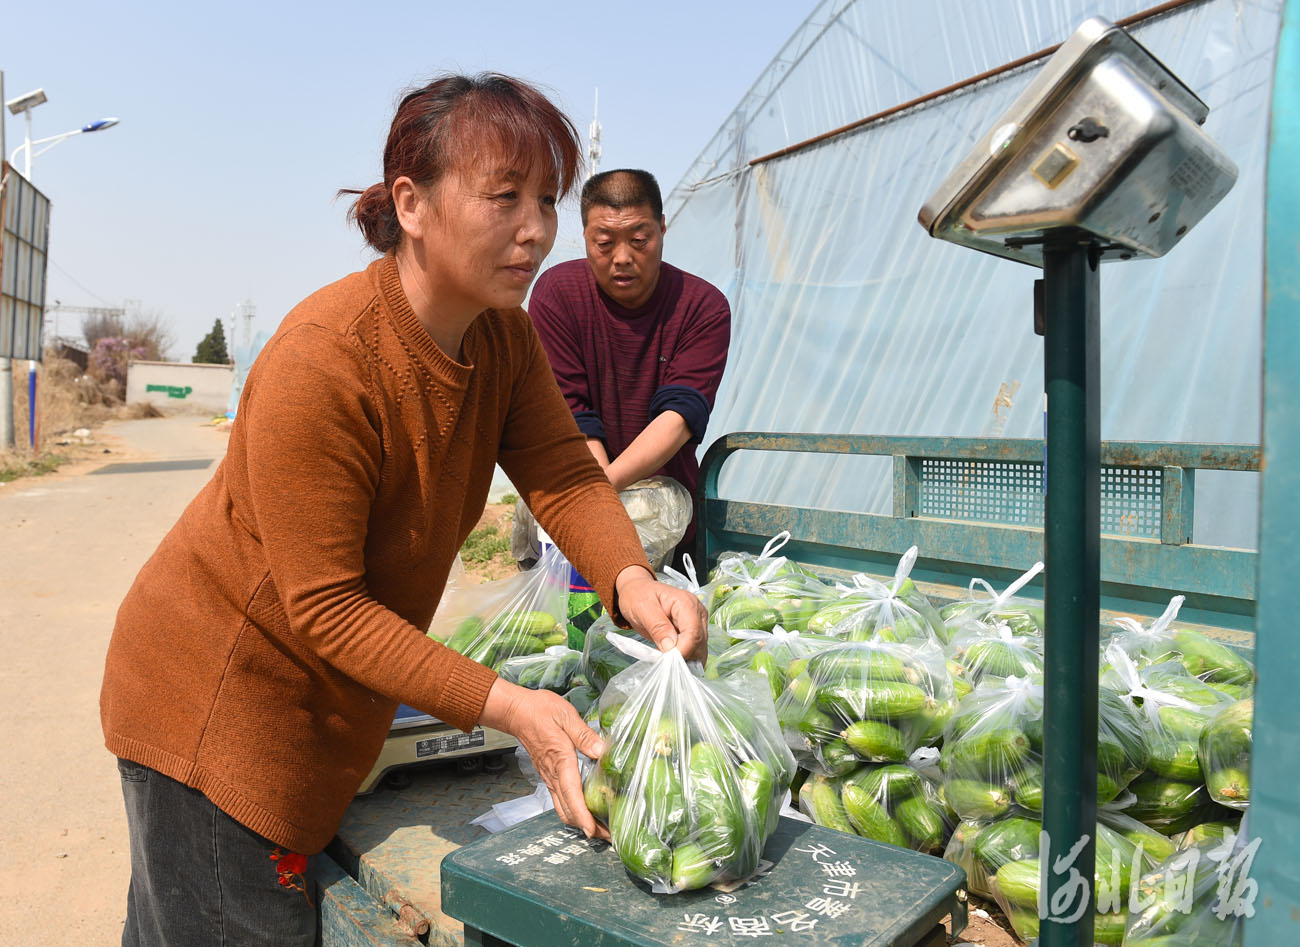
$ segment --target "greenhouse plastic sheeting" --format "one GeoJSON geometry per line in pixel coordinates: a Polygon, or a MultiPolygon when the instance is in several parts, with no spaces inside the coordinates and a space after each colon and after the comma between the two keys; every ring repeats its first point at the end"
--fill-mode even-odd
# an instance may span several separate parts
{"type": "MultiPolygon", "coordinates": [[[[719,285],[733,305],[733,344],[704,445],[727,432],[751,430],[888,435],[1042,437],[1043,427],[1042,339],[1032,332],[1032,288],[1037,269],[931,239],[915,219],[922,204],[1041,68],[1044,59],[839,136],[751,166],[749,161],[1061,42],[1091,14],[1117,21],[1152,5],[1114,0],[1087,3],[985,2],[829,0],[818,7],[760,78],[668,199],[667,259],[719,285]]],[[[1259,443],[1260,327],[1264,177],[1273,60],[1281,3],[1205,0],[1131,26],[1129,31],[1210,106],[1205,130],[1241,169],[1229,195],[1165,259],[1104,265],[1101,282],[1101,435],[1110,440],[1259,443]]],[[[890,459],[744,452],[727,463],[719,487],[723,497],[833,509],[889,512],[892,480],[890,459]]],[[[1253,548],[1257,541],[1257,474],[1199,473],[1195,542],[1253,548]]]]}

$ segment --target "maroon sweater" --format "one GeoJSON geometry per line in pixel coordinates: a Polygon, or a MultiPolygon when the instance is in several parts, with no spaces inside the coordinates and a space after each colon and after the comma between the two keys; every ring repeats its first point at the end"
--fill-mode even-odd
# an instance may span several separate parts
{"type": "MultiPolygon", "coordinates": [[[[681,414],[691,431],[691,440],[658,471],[681,482],[694,496],[699,472],[695,447],[702,441],[726,362],[730,335],[730,307],[723,293],[707,282],[664,262],[654,294],[637,310],[625,309],[600,290],[585,259],[556,264],[538,278],[527,306],[558,382],[582,433],[604,441],[611,460],[619,456],[658,414],[669,409],[681,414]]],[[[693,538],[695,527],[693,518],[683,541],[693,538]]]]}

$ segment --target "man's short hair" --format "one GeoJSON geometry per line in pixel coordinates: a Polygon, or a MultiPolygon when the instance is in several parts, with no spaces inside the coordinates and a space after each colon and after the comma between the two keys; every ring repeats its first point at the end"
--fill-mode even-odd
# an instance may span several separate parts
{"type": "Polygon", "coordinates": [[[636,169],[616,169],[594,175],[586,181],[582,189],[580,203],[581,224],[586,227],[589,209],[595,206],[609,207],[615,210],[645,205],[649,205],[656,220],[661,219],[663,212],[663,204],[659,186],[653,175],[647,171],[636,169]]]}

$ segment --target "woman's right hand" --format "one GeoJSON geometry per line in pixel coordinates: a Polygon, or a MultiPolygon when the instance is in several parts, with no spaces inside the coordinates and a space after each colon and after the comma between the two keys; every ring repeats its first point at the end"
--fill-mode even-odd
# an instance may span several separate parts
{"type": "Polygon", "coordinates": [[[594,760],[604,752],[604,745],[599,736],[585,723],[572,705],[561,696],[549,691],[524,688],[498,678],[492,686],[479,719],[478,724],[513,735],[524,748],[550,791],[557,814],[565,823],[581,829],[587,837],[609,838],[608,831],[594,817],[586,806],[575,748],[594,760]]]}

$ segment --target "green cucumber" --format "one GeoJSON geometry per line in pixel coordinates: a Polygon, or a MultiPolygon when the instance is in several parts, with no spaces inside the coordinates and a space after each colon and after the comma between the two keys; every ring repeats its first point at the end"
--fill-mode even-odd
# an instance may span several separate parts
{"type": "Polygon", "coordinates": [[[904,741],[903,734],[895,727],[885,722],[874,720],[859,720],[852,723],[842,732],[841,736],[854,752],[863,759],[871,761],[902,762],[907,759],[908,749],[904,741]]]}
{"type": "Polygon", "coordinates": [[[687,796],[693,804],[699,830],[697,840],[705,854],[722,862],[731,860],[737,856],[746,837],[747,828],[745,815],[733,771],[723,750],[710,743],[698,742],[691,747],[689,766],[687,796]]]}
{"type": "Polygon", "coordinates": [[[1191,675],[1210,683],[1247,684],[1254,682],[1255,672],[1251,664],[1231,649],[1198,633],[1186,630],[1173,631],[1173,638],[1181,655],[1181,662],[1191,675]]]}
{"type": "Polygon", "coordinates": [[[1152,739],[1151,744],[1151,754],[1148,765],[1150,771],[1160,776],[1183,781],[1194,781],[1200,778],[1201,772],[1197,742],[1189,740],[1152,739]]]}
{"type": "Polygon", "coordinates": [[[1011,904],[1025,908],[1036,909],[1040,885],[1040,864],[1038,858],[1030,858],[1006,863],[999,868],[991,880],[995,891],[999,893],[1011,904]]]}
{"type": "Polygon", "coordinates": [[[932,704],[932,699],[920,688],[914,685],[895,681],[872,681],[856,685],[846,683],[825,685],[819,688],[816,695],[817,709],[838,716],[846,722],[869,719],[886,720],[900,720],[917,716],[932,704]]]}
{"type": "Polygon", "coordinates": [[[839,777],[850,773],[859,766],[860,761],[848,743],[842,739],[836,738],[821,744],[818,749],[818,753],[822,766],[829,775],[839,777]]]}
{"type": "Polygon", "coordinates": [[[1210,794],[1214,800],[1230,807],[1245,808],[1250,799],[1250,776],[1248,770],[1226,767],[1209,772],[1206,778],[1206,784],[1210,794]]]}
{"type": "Polygon", "coordinates": [[[898,656],[887,651],[864,647],[845,646],[820,652],[809,659],[807,671],[813,679],[822,684],[835,684],[842,680],[880,682],[914,682],[918,677],[915,671],[910,670],[898,656]]]}
{"type": "Polygon", "coordinates": [[[890,816],[888,811],[860,787],[851,783],[845,783],[841,789],[841,799],[843,810],[853,829],[860,836],[904,848],[908,847],[906,837],[901,827],[890,816]]]}
{"type": "Polygon", "coordinates": [[[1010,793],[1002,786],[995,786],[985,781],[965,779],[948,779],[945,784],[945,798],[948,805],[963,818],[981,821],[990,821],[998,818],[1007,813],[1010,808],[1012,800],[1010,793]]]}
{"type": "Polygon", "coordinates": [[[608,824],[610,817],[611,802],[615,795],[606,772],[602,767],[596,766],[591,769],[584,783],[584,797],[587,807],[596,818],[608,824]]]}
{"type": "MultiPolygon", "coordinates": [[[[1212,840],[1221,841],[1225,838],[1227,832],[1232,831],[1235,835],[1239,832],[1241,820],[1223,820],[1206,822],[1193,827],[1187,831],[1182,841],[1182,847],[1186,848],[1198,843],[1212,840]]],[[[1159,863],[1164,858],[1156,858],[1159,863]]]]}
{"type": "Polygon", "coordinates": [[[975,680],[982,680],[986,677],[1004,678],[1015,675],[1021,677],[1043,670],[1042,658],[1024,646],[1017,643],[990,638],[976,641],[966,649],[965,665],[975,680]]]}
{"type": "Polygon", "coordinates": [[[1136,826],[1112,826],[1112,830],[1123,836],[1135,849],[1140,846],[1146,859],[1155,866],[1165,861],[1176,853],[1177,847],[1167,837],[1144,825],[1136,826]]]}
{"type": "Polygon", "coordinates": [[[1037,764],[1027,765],[1023,770],[1016,774],[1012,781],[1013,787],[1014,801],[1022,807],[1036,813],[1041,813],[1043,804],[1043,774],[1041,766],[1037,764]]]}
{"type": "Polygon", "coordinates": [[[489,623],[488,630],[493,633],[507,634],[513,632],[539,637],[562,631],[567,641],[567,627],[565,622],[557,620],[556,616],[546,611],[531,610],[529,611],[517,611],[501,616],[497,616],[489,623]]]}
{"type": "Polygon", "coordinates": [[[946,829],[944,818],[933,803],[922,793],[902,799],[893,808],[893,816],[903,830],[912,842],[914,849],[925,852],[933,852],[943,846],[946,829]]]}
{"type": "Polygon", "coordinates": [[[800,801],[807,800],[811,815],[816,823],[825,827],[850,834],[855,834],[855,830],[848,818],[842,803],[840,793],[832,783],[823,776],[816,774],[801,788],[800,801]]]}
{"type": "Polygon", "coordinates": [[[994,872],[1003,864],[1028,858],[1036,858],[1040,850],[1041,823],[1036,820],[1018,816],[1011,816],[989,824],[979,831],[972,844],[972,850],[975,856],[990,872],[994,872]]]}
{"type": "Polygon", "coordinates": [[[731,596],[710,615],[709,622],[727,630],[740,629],[770,631],[781,622],[781,613],[762,597],[741,597],[731,596]]]}
{"type": "Polygon", "coordinates": [[[779,810],[772,804],[775,785],[775,779],[772,769],[761,760],[751,759],[744,762],[738,767],[738,780],[742,804],[755,814],[755,824],[759,827],[762,839],[766,839],[775,829],[779,820],[779,810]]]}
{"type": "Polygon", "coordinates": [[[483,620],[476,616],[469,616],[463,620],[446,643],[447,647],[461,654],[465,654],[472,644],[483,634],[485,627],[483,620]]]}
{"type": "Polygon", "coordinates": [[[945,746],[944,760],[950,772],[962,777],[987,779],[993,782],[1000,782],[1024,770],[1031,750],[1029,739],[1022,730],[1010,727],[1003,727],[978,733],[969,733],[954,743],[945,746]]]}
{"type": "Polygon", "coordinates": [[[537,636],[518,631],[505,631],[492,638],[489,647],[481,662],[494,667],[512,657],[542,653],[546,647],[537,636]]]}
{"type": "Polygon", "coordinates": [[[760,650],[753,655],[749,665],[750,669],[764,676],[767,680],[773,701],[780,697],[786,686],[786,675],[776,658],[769,652],[760,650]]]}
{"type": "Polygon", "coordinates": [[[637,820],[636,805],[625,802],[615,808],[611,837],[620,859],[628,871],[639,879],[651,883],[671,879],[673,872],[673,851],[637,820]]]}
{"type": "Polygon", "coordinates": [[[684,840],[691,828],[691,820],[681,779],[667,757],[655,754],[646,768],[643,799],[646,828],[670,847],[684,840]]]}
{"type": "Polygon", "coordinates": [[[1136,797],[1136,801],[1125,809],[1125,814],[1148,824],[1154,821],[1170,822],[1195,812],[1202,802],[1201,786],[1190,783],[1145,775],[1133,781],[1128,788],[1136,797]]]}
{"type": "Polygon", "coordinates": [[[874,798],[891,808],[896,802],[923,792],[924,786],[923,779],[917,771],[906,765],[891,764],[880,766],[867,766],[846,778],[846,782],[852,782],[862,787],[874,798]]]}

